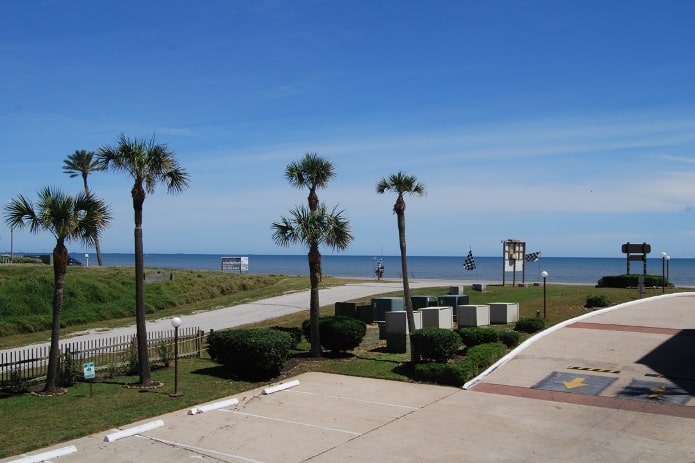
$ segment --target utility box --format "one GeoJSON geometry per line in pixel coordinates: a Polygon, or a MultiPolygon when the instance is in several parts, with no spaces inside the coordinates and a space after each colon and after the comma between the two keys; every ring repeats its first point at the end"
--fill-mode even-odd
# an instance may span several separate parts
{"type": "Polygon", "coordinates": [[[456,307],[456,318],[458,327],[475,326],[485,326],[490,325],[490,305],[460,305],[456,307]]]}
{"type": "Polygon", "coordinates": [[[427,307],[432,307],[437,305],[437,298],[434,296],[419,295],[415,296],[411,296],[412,306],[414,310],[418,310],[427,307]]]}
{"type": "Polygon", "coordinates": [[[499,303],[490,303],[490,322],[494,324],[504,324],[515,323],[519,318],[519,307],[518,303],[497,302],[499,303]]]}
{"type": "Polygon", "coordinates": [[[371,298],[371,304],[373,312],[373,321],[382,321],[386,320],[385,315],[386,312],[397,311],[404,311],[404,306],[403,299],[396,297],[384,297],[380,298],[371,298]]]}
{"type": "MultiPolygon", "coordinates": [[[[385,318],[384,337],[387,343],[386,351],[392,353],[407,353],[409,349],[409,334],[407,318],[407,311],[392,311],[390,312],[385,312],[385,318]]],[[[418,329],[422,328],[422,314],[418,311],[413,312],[415,325],[413,329],[418,329]]]]}
{"type": "Polygon", "coordinates": [[[458,295],[447,295],[439,296],[437,304],[439,306],[447,306],[452,308],[452,310],[459,305],[469,305],[469,295],[460,294],[458,295]]]}
{"type": "Polygon", "coordinates": [[[451,295],[463,295],[464,293],[464,287],[462,286],[450,286],[449,289],[448,294],[451,295]]]}
{"type": "Polygon", "coordinates": [[[371,305],[357,305],[356,308],[356,318],[367,324],[371,324],[375,322],[374,315],[374,311],[371,305]]]}
{"type": "Polygon", "coordinates": [[[448,307],[429,307],[420,309],[423,328],[429,327],[449,329],[453,329],[453,312],[452,308],[447,306],[448,307]]]}
{"type": "Polygon", "coordinates": [[[353,318],[357,318],[357,304],[352,302],[335,302],[335,316],[345,316],[353,318]]]}

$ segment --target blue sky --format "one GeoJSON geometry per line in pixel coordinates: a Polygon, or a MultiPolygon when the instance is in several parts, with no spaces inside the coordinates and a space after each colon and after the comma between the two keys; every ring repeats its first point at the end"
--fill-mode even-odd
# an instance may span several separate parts
{"type": "MultiPolygon", "coordinates": [[[[695,2],[685,1],[356,1],[80,1],[11,0],[0,3],[0,198],[5,202],[20,193],[34,199],[39,188],[51,184],[70,192],[79,192],[82,183],[61,172],[63,160],[76,150],[115,144],[119,132],[168,144],[192,178],[189,190],[171,197],[162,185],[143,205],[146,253],[304,254],[303,247],[279,248],[272,242],[270,224],[306,200],[306,192],[289,187],[283,176],[285,165],[312,151],[333,162],[338,176],[319,194],[322,201],[344,209],[356,236],[348,255],[395,255],[399,254],[393,194],[378,195],[374,189],[379,178],[403,170],[426,184],[427,196],[405,198],[409,255],[461,255],[500,256],[502,239],[524,239],[529,250],[541,250],[545,256],[619,257],[622,242],[650,242],[655,257],[664,250],[674,257],[695,257],[695,2]]],[[[103,252],[132,252],[133,220],[129,176],[107,172],[90,176],[90,188],[112,206],[115,219],[102,238],[103,252]]],[[[49,252],[55,243],[51,235],[14,231],[14,252],[49,252]]],[[[10,233],[3,221],[0,227],[0,251],[10,250],[10,233]]],[[[89,252],[76,243],[68,245],[72,253],[89,252]]]]}

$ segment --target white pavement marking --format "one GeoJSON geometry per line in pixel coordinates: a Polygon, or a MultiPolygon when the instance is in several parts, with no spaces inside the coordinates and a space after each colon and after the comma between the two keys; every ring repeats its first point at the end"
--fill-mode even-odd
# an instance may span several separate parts
{"type": "Polygon", "coordinates": [[[238,455],[221,452],[210,449],[203,448],[157,438],[144,436],[139,436],[139,437],[171,446],[184,449],[193,451],[205,454],[211,454],[237,459],[245,462],[252,463],[265,463],[262,461],[256,460],[248,458],[238,455]]]}
{"type": "Polygon", "coordinates": [[[286,391],[298,394],[317,395],[323,397],[338,399],[343,400],[352,401],[370,404],[381,405],[385,406],[403,408],[411,410],[417,410],[422,407],[416,407],[404,405],[383,402],[360,399],[330,395],[321,394],[317,393],[300,391],[286,391]]]}
{"type": "Polygon", "coordinates": [[[325,430],[348,434],[361,437],[362,433],[355,432],[341,429],[322,426],[313,424],[294,421],[282,419],[266,416],[247,413],[229,410],[221,410],[224,412],[268,420],[310,427],[317,428],[325,430]]]}

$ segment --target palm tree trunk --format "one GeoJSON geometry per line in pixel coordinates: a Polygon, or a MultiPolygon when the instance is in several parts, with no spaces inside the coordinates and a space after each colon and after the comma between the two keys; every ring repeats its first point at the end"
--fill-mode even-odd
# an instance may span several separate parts
{"type": "Polygon", "coordinates": [[[54,286],[52,325],[48,367],[46,383],[43,392],[52,393],[57,392],[57,383],[60,351],[59,347],[60,337],[60,321],[63,302],[64,284],[64,280],[67,269],[67,250],[62,243],[58,243],[54,249],[53,254],[54,286]]]}
{"type": "Polygon", "coordinates": [[[147,340],[145,304],[144,299],[144,255],[142,225],[143,205],[145,197],[145,193],[141,186],[139,188],[134,187],[132,191],[135,222],[134,234],[135,254],[136,324],[136,334],[138,354],[138,369],[140,380],[140,385],[147,386],[151,381],[147,340]]]}
{"type": "MultiPolygon", "coordinates": [[[[404,302],[405,306],[408,325],[408,333],[410,334],[415,328],[414,314],[410,294],[407,260],[405,228],[405,216],[404,212],[400,211],[397,214],[401,260],[404,302]]],[[[412,342],[411,345],[411,361],[416,361],[416,356],[412,348],[412,342]]]]}
{"type": "Polygon", "coordinates": [[[318,244],[312,242],[308,256],[310,271],[310,339],[311,344],[310,353],[311,357],[321,357],[322,353],[320,338],[320,331],[319,327],[320,321],[320,311],[319,290],[321,271],[321,255],[318,249],[318,244]]]}
{"type": "Polygon", "coordinates": [[[98,266],[103,266],[103,259],[100,246],[100,242],[98,237],[96,237],[95,240],[95,248],[97,256],[97,260],[98,266]]]}

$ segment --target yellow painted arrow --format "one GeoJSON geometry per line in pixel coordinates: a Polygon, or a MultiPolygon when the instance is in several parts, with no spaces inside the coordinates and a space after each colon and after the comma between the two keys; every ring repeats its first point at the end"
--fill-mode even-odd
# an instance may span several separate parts
{"type": "Polygon", "coordinates": [[[563,381],[563,385],[564,384],[566,388],[571,389],[586,386],[586,383],[584,383],[585,378],[583,377],[576,377],[570,381],[563,381]]]}

